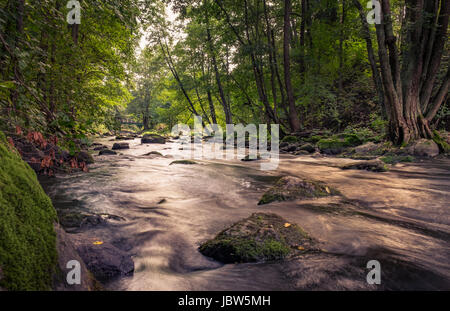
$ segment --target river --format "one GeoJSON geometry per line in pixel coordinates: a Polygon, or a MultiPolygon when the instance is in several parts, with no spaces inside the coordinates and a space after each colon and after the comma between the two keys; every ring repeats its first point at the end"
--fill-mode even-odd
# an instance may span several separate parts
{"type": "MultiPolygon", "coordinates": [[[[385,290],[450,290],[450,159],[442,159],[397,165],[384,174],[352,170],[342,170],[337,166],[352,160],[326,157],[282,155],[278,171],[261,172],[259,162],[242,162],[238,160],[205,160],[196,165],[169,165],[174,159],[164,157],[154,158],[141,156],[151,151],[158,151],[165,155],[179,149],[174,143],[163,145],[141,145],[137,139],[129,142],[132,149],[121,151],[122,155],[97,157],[89,172],[61,176],[42,182],[57,209],[75,209],[120,216],[124,219],[90,229],[89,234],[98,239],[106,240],[132,254],[135,264],[135,275],[113,279],[104,286],[110,290],[385,290]],[[275,213],[299,225],[318,241],[323,252],[276,263],[238,264],[224,265],[200,254],[197,249],[200,243],[206,241],[231,224],[249,216],[255,212],[275,213]],[[343,196],[303,201],[283,202],[260,206],[256,205],[264,192],[276,178],[285,175],[291,175],[325,182],[339,190],[343,196]],[[369,285],[365,279],[368,272],[366,265],[369,260],[378,260],[381,265],[382,285],[369,285]]],[[[111,147],[113,143],[106,138],[98,141],[111,147]]]]}

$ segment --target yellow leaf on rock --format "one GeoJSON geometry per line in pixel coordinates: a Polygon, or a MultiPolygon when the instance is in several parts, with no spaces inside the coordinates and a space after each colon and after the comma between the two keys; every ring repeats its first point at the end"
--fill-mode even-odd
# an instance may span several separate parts
{"type": "Polygon", "coordinates": [[[304,251],[306,249],[304,247],[298,246],[297,249],[301,251],[304,251]]]}
{"type": "Polygon", "coordinates": [[[327,187],[325,187],[326,192],[329,194],[330,194],[330,189],[327,187]]]}
{"type": "Polygon", "coordinates": [[[291,224],[289,223],[285,223],[284,227],[287,228],[291,226],[291,224]]]}
{"type": "Polygon", "coordinates": [[[92,244],[96,245],[101,245],[105,242],[99,241],[97,241],[92,244]]]}

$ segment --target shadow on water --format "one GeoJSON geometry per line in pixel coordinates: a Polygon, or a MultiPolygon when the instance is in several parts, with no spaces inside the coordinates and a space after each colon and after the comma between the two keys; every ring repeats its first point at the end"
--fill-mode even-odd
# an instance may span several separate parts
{"type": "Polygon", "coordinates": [[[175,145],[142,145],[136,140],[130,142],[132,148],[115,157],[96,157],[96,164],[92,165],[89,173],[63,176],[43,182],[57,209],[76,210],[116,215],[125,220],[87,228],[89,235],[109,241],[116,246],[133,254],[136,269],[134,275],[113,280],[105,286],[113,290],[385,290],[450,289],[450,224],[448,207],[450,182],[448,161],[418,163],[396,167],[389,173],[343,171],[336,167],[348,160],[331,158],[283,157],[278,170],[273,172],[260,172],[258,162],[224,161],[199,161],[198,165],[168,165],[174,160],[166,157],[149,158],[140,156],[152,150],[164,153],[175,145]],[[198,253],[198,246],[231,224],[255,212],[267,212],[276,213],[293,223],[297,223],[318,240],[323,251],[276,263],[242,264],[224,265],[198,253]],[[323,181],[340,190],[344,196],[306,201],[282,202],[261,206],[256,205],[266,189],[284,175],[291,175],[323,181]],[[367,263],[371,260],[379,260],[382,270],[382,284],[377,286],[367,284],[367,263]]]}

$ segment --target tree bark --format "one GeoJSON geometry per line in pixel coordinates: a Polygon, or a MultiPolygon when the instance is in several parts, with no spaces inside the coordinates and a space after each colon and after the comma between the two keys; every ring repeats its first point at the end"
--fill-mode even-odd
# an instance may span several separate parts
{"type": "Polygon", "coordinates": [[[376,26],[380,60],[383,89],[386,100],[386,105],[390,127],[390,135],[393,142],[397,144],[406,144],[418,138],[432,138],[433,134],[429,125],[447,96],[449,84],[449,76],[448,72],[434,98],[431,98],[440,66],[445,43],[449,19],[450,1],[442,0],[439,8],[433,0],[426,3],[422,0],[406,0],[405,30],[404,40],[409,43],[403,49],[402,56],[397,49],[396,42],[393,30],[389,0],[382,0],[382,23],[376,26]],[[402,68],[400,68],[400,55],[402,58],[402,68]],[[433,25],[433,20],[437,20],[437,24],[433,25]]]}
{"type": "Polygon", "coordinates": [[[232,116],[230,107],[226,99],[224,91],[222,85],[219,71],[218,69],[216,57],[214,51],[212,44],[212,39],[210,30],[208,25],[207,30],[207,34],[208,46],[210,51],[212,63],[215,74],[216,81],[219,92],[221,104],[222,104],[226,120],[226,124],[232,124],[232,116]]]}
{"type": "Polygon", "coordinates": [[[358,10],[362,25],[363,32],[363,36],[366,42],[367,51],[368,53],[368,57],[372,72],[372,75],[378,96],[379,103],[381,107],[382,112],[385,117],[387,117],[387,113],[385,105],[385,95],[384,95],[382,82],[379,70],[377,64],[373,47],[372,39],[371,38],[369,25],[366,18],[366,15],[361,4],[360,4],[359,0],[353,0],[354,4],[358,10]]]}

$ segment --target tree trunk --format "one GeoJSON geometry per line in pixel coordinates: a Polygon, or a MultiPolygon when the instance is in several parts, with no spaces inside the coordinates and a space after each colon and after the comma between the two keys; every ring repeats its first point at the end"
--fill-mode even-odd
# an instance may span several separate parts
{"type": "Polygon", "coordinates": [[[284,50],[284,70],[286,90],[287,97],[289,105],[289,121],[292,132],[296,132],[300,130],[300,123],[296,109],[294,96],[292,86],[290,68],[290,44],[291,36],[290,17],[292,9],[292,5],[291,0],[284,0],[284,40],[283,46],[284,50]]]}
{"type": "Polygon", "coordinates": [[[358,10],[362,25],[363,31],[363,36],[366,42],[367,49],[369,62],[371,67],[373,80],[377,91],[379,103],[381,107],[382,112],[385,117],[387,117],[387,113],[385,105],[385,95],[383,91],[383,87],[379,69],[378,69],[372,42],[369,25],[366,18],[366,14],[363,9],[362,5],[360,4],[359,0],[353,0],[354,4],[358,10]]]}
{"type": "Polygon", "coordinates": [[[440,1],[440,8],[432,1],[425,3],[419,0],[406,0],[407,7],[405,19],[405,42],[409,42],[403,50],[401,63],[393,30],[389,0],[382,0],[382,15],[381,24],[376,26],[380,60],[383,89],[386,99],[386,106],[389,120],[391,140],[397,144],[406,144],[418,138],[432,138],[433,134],[429,125],[447,96],[449,84],[449,76],[448,72],[434,98],[431,98],[440,66],[446,39],[449,19],[450,1],[440,1]],[[427,20],[437,20],[430,31],[430,26],[427,20]]]}
{"type": "Polygon", "coordinates": [[[213,67],[215,73],[216,81],[218,88],[220,97],[224,112],[226,120],[226,124],[232,124],[232,119],[231,110],[229,105],[226,99],[224,91],[222,85],[220,76],[214,51],[212,45],[212,40],[211,33],[209,27],[207,29],[207,34],[208,46],[211,54],[211,58],[213,67]]]}

